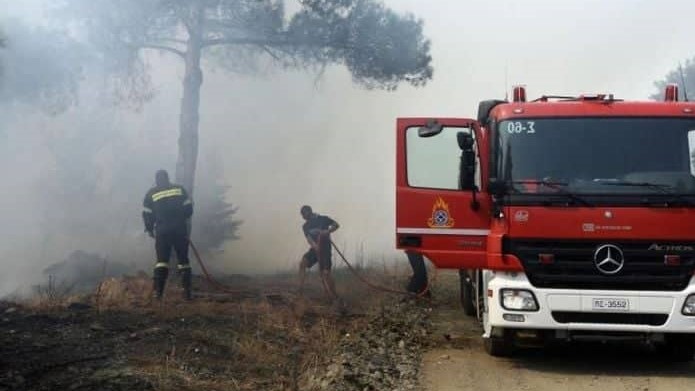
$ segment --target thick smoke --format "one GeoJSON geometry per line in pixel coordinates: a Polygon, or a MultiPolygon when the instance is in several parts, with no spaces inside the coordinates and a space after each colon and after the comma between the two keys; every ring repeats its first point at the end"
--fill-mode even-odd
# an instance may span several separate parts
{"type": "MultiPolygon", "coordinates": [[[[144,235],[140,216],[142,197],[153,181],[154,172],[162,167],[173,173],[176,158],[181,66],[165,56],[149,55],[146,60],[153,73],[151,84],[156,95],[139,109],[115,105],[107,85],[112,81],[101,71],[99,59],[91,57],[69,35],[23,21],[14,28],[5,28],[10,44],[2,54],[6,70],[0,95],[5,102],[0,113],[3,140],[2,173],[8,190],[0,200],[8,209],[2,234],[8,239],[0,245],[2,264],[13,271],[0,281],[0,296],[47,281],[49,274],[61,279],[92,278],[142,269],[148,271],[154,261],[153,243],[144,235]],[[36,40],[26,30],[37,29],[36,40]]],[[[309,203],[319,212],[333,216],[343,226],[334,239],[352,257],[358,250],[368,252],[379,260],[393,257],[393,122],[395,116],[387,92],[366,92],[353,86],[349,73],[329,67],[321,76],[305,71],[265,72],[255,77],[208,71],[202,91],[199,168],[196,183],[194,225],[203,226],[205,200],[227,201],[234,222],[244,221],[230,237],[239,237],[203,254],[215,270],[240,273],[265,272],[294,269],[307,244],[301,234],[299,206],[309,203]]],[[[202,244],[211,238],[195,227],[194,239],[202,244]]]]}
{"type": "MultiPolygon", "coordinates": [[[[597,2],[586,8],[586,1],[522,3],[513,1],[487,2],[392,0],[385,2],[398,10],[411,11],[425,20],[425,35],[431,38],[437,78],[424,89],[403,88],[394,93],[367,91],[353,86],[350,73],[339,67],[328,67],[322,76],[302,71],[274,71],[264,63],[251,62],[247,65],[261,68],[257,76],[218,72],[207,62],[201,98],[200,153],[196,192],[215,187],[204,176],[218,160],[221,173],[216,184],[228,187],[227,200],[239,209],[234,218],[243,221],[237,233],[241,239],[225,243],[223,251],[205,255],[211,265],[230,273],[293,269],[307,246],[300,232],[299,206],[308,204],[342,223],[334,239],[352,258],[361,248],[375,260],[405,259],[394,248],[394,123],[397,116],[427,116],[474,117],[478,100],[504,97],[506,87],[518,83],[527,84],[530,98],[542,94],[614,93],[621,98],[644,99],[653,92],[653,82],[693,55],[689,19],[695,4],[672,1],[635,5],[633,1],[597,2]],[[596,15],[621,15],[609,23],[596,15]]],[[[0,78],[0,171],[5,189],[0,196],[5,222],[0,229],[0,265],[7,271],[0,278],[0,296],[45,280],[44,269],[67,259],[78,250],[94,256],[93,262],[130,265],[149,271],[154,255],[151,241],[142,233],[140,202],[158,168],[175,169],[182,66],[165,56],[148,56],[155,96],[138,111],[113,105],[113,97],[103,94],[110,81],[99,74],[99,59],[88,57],[62,33],[46,33],[57,20],[43,11],[52,0],[4,1],[1,7],[19,23],[36,33],[14,33],[13,22],[3,17],[0,24],[8,37],[8,49],[0,49],[4,72],[0,78]]],[[[296,3],[288,2],[288,10],[296,10],[296,3]]]]}

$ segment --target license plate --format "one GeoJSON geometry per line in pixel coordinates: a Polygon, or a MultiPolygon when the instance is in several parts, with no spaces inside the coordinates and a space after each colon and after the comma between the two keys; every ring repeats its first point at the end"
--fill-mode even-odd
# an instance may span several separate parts
{"type": "Polygon", "coordinates": [[[627,299],[609,298],[593,298],[592,301],[592,310],[604,310],[625,311],[629,311],[629,302],[627,299]]]}

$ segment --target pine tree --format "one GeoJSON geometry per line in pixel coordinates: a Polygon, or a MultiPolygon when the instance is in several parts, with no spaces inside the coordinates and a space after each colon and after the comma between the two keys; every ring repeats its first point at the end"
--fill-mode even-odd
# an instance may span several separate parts
{"type": "Polygon", "coordinates": [[[198,184],[198,189],[194,196],[193,236],[192,240],[200,252],[210,254],[221,251],[225,242],[239,239],[238,232],[243,221],[233,219],[239,208],[228,201],[228,191],[230,187],[224,183],[223,166],[217,154],[209,154],[209,159],[202,161],[198,184]]]}

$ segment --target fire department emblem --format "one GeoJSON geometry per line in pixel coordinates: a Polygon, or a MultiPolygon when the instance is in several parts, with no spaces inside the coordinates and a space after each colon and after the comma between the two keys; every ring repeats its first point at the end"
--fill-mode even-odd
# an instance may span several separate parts
{"type": "Polygon", "coordinates": [[[450,228],[454,226],[455,221],[450,215],[448,204],[440,197],[438,197],[433,206],[432,211],[432,216],[428,219],[427,223],[429,227],[434,228],[450,228]]]}

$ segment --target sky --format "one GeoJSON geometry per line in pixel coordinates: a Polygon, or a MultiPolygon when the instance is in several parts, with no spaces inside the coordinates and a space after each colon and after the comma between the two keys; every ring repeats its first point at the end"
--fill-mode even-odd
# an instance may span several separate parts
{"type": "MultiPolygon", "coordinates": [[[[475,117],[479,100],[504,98],[513,85],[526,85],[529,99],[545,94],[612,93],[623,99],[645,99],[654,92],[653,82],[684,61],[695,56],[695,44],[690,27],[695,1],[594,0],[530,1],[388,0],[385,4],[400,12],[410,12],[424,20],[425,35],[432,40],[434,79],[421,89],[403,85],[396,92],[368,91],[354,85],[348,72],[340,66],[330,68],[320,77],[310,72],[267,70],[255,76],[229,74],[220,71],[206,72],[201,99],[201,160],[209,150],[221,155],[230,200],[239,207],[238,218],[244,220],[240,233],[241,239],[227,244],[221,261],[226,270],[239,273],[293,269],[308,247],[301,233],[300,205],[308,204],[342,224],[333,240],[353,258],[360,247],[375,261],[398,259],[404,262],[406,257],[394,250],[395,122],[397,117],[419,116],[475,117]]],[[[145,128],[156,119],[158,126],[171,128],[171,142],[176,139],[182,67],[163,58],[154,79],[159,95],[139,113],[128,113],[132,126],[145,128]]],[[[42,23],[40,0],[0,0],[0,13],[42,23]]],[[[136,217],[128,231],[134,236],[142,233],[136,217]]],[[[174,169],[173,161],[166,168],[174,169]]]]}

